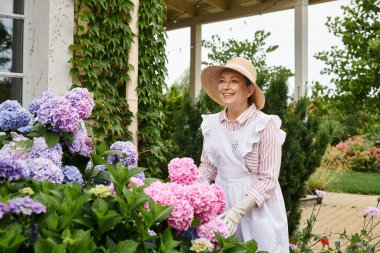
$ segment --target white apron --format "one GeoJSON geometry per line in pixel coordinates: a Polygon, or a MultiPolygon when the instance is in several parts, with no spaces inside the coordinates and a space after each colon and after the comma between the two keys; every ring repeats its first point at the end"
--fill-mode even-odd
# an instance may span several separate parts
{"type": "MultiPolygon", "coordinates": [[[[273,119],[279,130],[279,133],[282,143],[285,139],[285,133],[280,129],[281,121],[278,116],[273,115],[269,115],[259,112],[256,118],[248,125],[236,131],[228,131],[219,121],[219,113],[210,115],[203,115],[202,130],[204,138],[204,148],[210,162],[217,168],[218,172],[215,183],[221,186],[224,191],[228,208],[230,208],[245,195],[254,184],[257,179],[255,174],[248,171],[243,159],[244,155],[251,151],[253,143],[259,142],[261,132],[267,125],[270,119],[273,119]]],[[[254,208],[243,217],[237,229],[236,234],[239,241],[244,242],[253,239],[258,243],[259,250],[263,250],[273,253],[285,253],[289,252],[289,245],[287,219],[285,207],[281,189],[278,182],[274,195],[259,208],[254,208]]]]}

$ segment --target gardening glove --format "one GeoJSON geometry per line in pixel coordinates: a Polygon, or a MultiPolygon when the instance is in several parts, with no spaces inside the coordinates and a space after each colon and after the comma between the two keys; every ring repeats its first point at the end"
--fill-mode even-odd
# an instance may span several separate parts
{"type": "Polygon", "coordinates": [[[247,213],[255,206],[256,202],[253,198],[249,196],[245,196],[232,207],[231,209],[219,216],[222,220],[223,219],[230,234],[231,235],[235,233],[239,224],[241,220],[244,216],[247,213]]]}

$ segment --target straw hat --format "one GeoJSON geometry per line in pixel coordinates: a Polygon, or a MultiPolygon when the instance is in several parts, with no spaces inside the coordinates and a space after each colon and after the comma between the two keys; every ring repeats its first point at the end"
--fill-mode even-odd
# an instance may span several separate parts
{"type": "Polygon", "coordinates": [[[209,66],[204,69],[201,74],[201,79],[202,87],[211,98],[218,103],[223,106],[225,106],[219,96],[218,88],[218,84],[220,79],[221,72],[226,69],[230,69],[234,70],[238,72],[250,80],[254,87],[254,92],[252,96],[253,101],[255,104],[257,109],[260,110],[264,107],[265,101],[265,97],[261,89],[257,86],[256,81],[257,74],[256,69],[250,61],[246,59],[241,57],[237,57],[230,60],[223,66],[218,65],[214,66],[209,66]]]}

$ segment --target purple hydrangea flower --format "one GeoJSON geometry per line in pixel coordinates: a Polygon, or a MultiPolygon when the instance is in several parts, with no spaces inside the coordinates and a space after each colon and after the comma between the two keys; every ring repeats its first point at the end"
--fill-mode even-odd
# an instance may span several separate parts
{"type": "Polygon", "coordinates": [[[140,179],[144,181],[146,177],[145,176],[144,172],[140,172],[135,175],[133,176],[140,179]]]}
{"type": "Polygon", "coordinates": [[[64,166],[62,169],[64,176],[64,182],[68,183],[72,181],[73,181],[81,185],[82,185],[84,181],[83,180],[82,175],[77,167],[73,166],[64,166]]]}
{"type": "Polygon", "coordinates": [[[56,166],[60,167],[62,162],[62,155],[63,153],[62,148],[60,144],[56,144],[55,146],[49,147],[48,146],[45,141],[44,137],[38,137],[33,140],[34,144],[31,151],[21,157],[22,159],[35,158],[45,158],[51,160],[56,166]]]}
{"type": "Polygon", "coordinates": [[[19,214],[21,213],[25,215],[30,215],[33,213],[39,214],[41,213],[45,213],[46,211],[46,206],[45,206],[39,202],[35,201],[29,197],[27,196],[28,197],[23,197],[12,199],[14,200],[9,201],[5,208],[7,212],[10,212],[15,214],[19,214]]]}
{"type": "Polygon", "coordinates": [[[66,98],[71,104],[74,108],[76,108],[80,118],[83,119],[87,118],[90,116],[94,106],[94,102],[87,89],[83,88],[74,88],[74,89],[66,93],[66,98]]]}
{"type": "Polygon", "coordinates": [[[75,131],[74,132],[74,141],[70,144],[71,143],[66,143],[68,147],[68,149],[71,154],[75,154],[77,153],[84,156],[89,157],[90,155],[94,150],[94,149],[91,138],[90,138],[86,135],[84,135],[81,131],[77,130],[75,131]]]}
{"type": "Polygon", "coordinates": [[[64,175],[61,169],[54,164],[51,160],[44,158],[35,158],[33,159],[27,159],[26,161],[28,164],[31,172],[30,173],[30,177],[39,181],[49,180],[53,183],[62,183],[64,179],[64,175]]]}
{"type": "Polygon", "coordinates": [[[5,101],[4,102],[0,104],[0,112],[3,111],[15,111],[23,107],[19,104],[19,102],[15,100],[7,100],[5,101]]]}
{"type": "Polygon", "coordinates": [[[50,124],[53,128],[53,130],[58,131],[73,132],[77,129],[80,120],[79,115],[76,109],[71,106],[70,102],[66,99],[62,97],[55,97],[41,104],[37,112],[37,117],[39,122],[46,126],[50,124]]]}
{"type": "Polygon", "coordinates": [[[17,180],[17,179],[26,177],[29,175],[29,171],[27,165],[24,161],[11,158],[8,158],[0,157],[0,178],[3,178],[11,180],[17,180]]]}
{"type": "Polygon", "coordinates": [[[40,97],[33,100],[31,102],[29,106],[29,111],[34,115],[36,114],[40,106],[45,102],[55,97],[56,96],[52,93],[48,91],[43,93],[42,93],[40,97]]]}
{"type": "Polygon", "coordinates": [[[115,154],[117,155],[109,156],[106,161],[110,164],[112,164],[115,162],[121,161],[122,162],[124,166],[135,167],[136,167],[137,163],[137,160],[138,156],[136,148],[132,142],[126,141],[127,142],[119,141],[116,142],[110,146],[110,150],[118,150],[124,152],[126,155],[125,159],[121,154],[115,154]]]}

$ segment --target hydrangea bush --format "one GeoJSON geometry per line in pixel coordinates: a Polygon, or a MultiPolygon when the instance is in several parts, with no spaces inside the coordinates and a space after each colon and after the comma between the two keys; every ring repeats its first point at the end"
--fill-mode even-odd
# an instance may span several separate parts
{"type": "Polygon", "coordinates": [[[198,169],[191,158],[175,158],[169,164],[169,180],[146,178],[142,168],[137,167],[138,156],[136,148],[131,142],[118,141],[108,147],[104,144],[94,147],[85,127],[85,121],[90,115],[94,105],[93,100],[87,90],[82,88],[76,88],[61,96],[57,96],[49,92],[45,92],[30,103],[28,111],[15,101],[6,101],[0,104],[0,252],[175,252],[217,252],[225,250],[244,252],[255,252],[257,248],[256,242],[239,243],[233,235],[229,236],[222,220],[217,217],[226,209],[222,190],[217,185],[206,185],[198,183],[198,169]]]}

